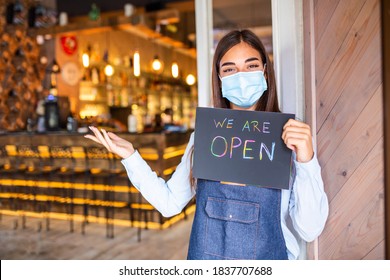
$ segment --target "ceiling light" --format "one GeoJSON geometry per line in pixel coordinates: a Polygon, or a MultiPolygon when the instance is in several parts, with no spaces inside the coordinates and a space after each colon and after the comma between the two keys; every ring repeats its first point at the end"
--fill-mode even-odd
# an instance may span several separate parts
{"type": "Polygon", "coordinates": [[[161,61],[160,61],[158,56],[156,55],[153,60],[152,63],[152,67],[153,71],[157,72],[158,73],[162,72],[163,65],[161,61]]]}
{"type": "Polygon", "coordinates": [[[85,68],[88,68],[90,64],[90,62],[89,55],[87,53],[83,53],[82,58],[82,63],[85,68]]]}
{"type": "Polygon", "coordinates": [[[178,78],[179,74],[179,68],[177,63],[175,62],[173,62],[171,68],[172,77],[174,78],[178,78]]]}
{"type": "Polygon", "coordinates": [[[187,75],[186,79],[186,83],[191,86],[195,84],[196,83],[196,79],[194,75],[192,74],[188,74],[190,75],[187,75]]]}
{"type": "Polygon", "coordinates": [[[61,71],[60,67],[55,59],[54,59],[52,64],[51,71],[52,73],[57,74],[61,72],[61,71]]]}
{"type": "Polygon", "coordinates": [[[133,64],[134,62],[133,68],[133,72],[134,76],[139,77],[140,75],[140,55],[138,51],[136,51],[133,56],[133,64]]]}
{"type": "Polygon", "coordinates": [[[106,76],[111,77],[114,73],[114,68],[111,66],[113,65],[107,64],[104,69],[104,72],[106,76]]]}

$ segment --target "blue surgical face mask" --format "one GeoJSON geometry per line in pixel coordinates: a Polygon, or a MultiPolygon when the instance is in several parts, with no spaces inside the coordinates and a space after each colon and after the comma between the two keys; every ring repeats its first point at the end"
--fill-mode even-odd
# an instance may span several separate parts
{"type": "Polygon", "coordinates": [[[222,84],[222,96],[239,107],[248,108],[252,106],[260,99],[263,94],[267,89],[267,84],[264,75],[263,71],[252,71],[248,72],[241,72],[221,78],[222,84]]]}

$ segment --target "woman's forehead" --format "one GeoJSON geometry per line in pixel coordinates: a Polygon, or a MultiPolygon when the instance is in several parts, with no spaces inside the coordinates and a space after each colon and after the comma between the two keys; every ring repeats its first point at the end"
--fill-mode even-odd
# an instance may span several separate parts
{"type": "Polygon", "coordinates": [[[244,62],[249,58],[255,57],[259,59],[261,62],[261,58],[259,52],[254,48],[248,44],[244,42],[242,42],[234,46],[226,52],[224,56],[221,58],[220,65],[227,62],[231,62],[235,63],[244,62]]]}

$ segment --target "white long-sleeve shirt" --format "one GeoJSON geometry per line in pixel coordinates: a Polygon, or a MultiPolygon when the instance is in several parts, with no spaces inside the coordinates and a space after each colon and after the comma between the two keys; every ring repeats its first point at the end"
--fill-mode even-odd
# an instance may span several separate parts
{"type": "MultiPolygon", "coordinates": [[[[291,188],[282,190],[281,203],[281,225],[285,240],[289,259],[297,259],[299,255],[300,251],[296,234],[305,241],[309,242],[314,240],[323,230],[328,214],[328,201],[324,190],[321,172],[321,168],[315,155],[312,160],[306,163],[301,163],[294,160],[296,171],[295,179],[291,188]]],[[[195,190],[190,186],[191,152],[190,152],[194,142],[194,133],[192,133],[188,144],[180,163],[168,181],[157,176],[137,151],[127,158],[122,160],[122,163],[126,169],[129,178],[133,185],[141,192],[145,199],[159,211],[162,215],[167,217],[172,216],[181,212],[195,194],[195,190]]]]}

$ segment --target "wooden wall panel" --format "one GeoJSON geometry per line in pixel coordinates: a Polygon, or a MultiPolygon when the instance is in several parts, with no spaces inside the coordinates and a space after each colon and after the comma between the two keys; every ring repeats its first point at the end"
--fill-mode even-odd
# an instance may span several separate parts
{"type": "Polygon", "coordinates": [[[304,26],[315,33],[304,39],[305,53],[314,53],[314,57],[306,75],[317,82],[311,92],[316,104],[315,127],[317,127],[317,152],[321,166],[325,187],[330,203],[329,217],[325,228],[318,240],[318,259],[384,259],[384,183],[383,130],[383,88],[381,57],[380,0],[334,0],[324,1],[310,0],[313,5],[305,5],[305,9],[310,6],[314,19],[310,21],[308,12],[304,13],[304,26]],[[311,29],[306,26],[307,22],[315,25],[311,29]]]}
{"type": "MultiPolygon", "coordinates": [[[[350,29],[348,35],[340,42],[328,41],[332,44],[338,44],[338,51],[334,57],[325,56],[322,52],[316,49],[316,70],[317,90],[319,94],[317,97],[317,108],[318,128],[320,128],[337,101],[345,85],[345,81],[352,78],[361,79],[368,78],[367,70],[364,65],[358,64],[364,54],[368,51],[376,52],[377,55],[380,55],[380,49],[370,50],[375,47],[370,46],[374,40],[380,40],[379,8],[379,4],[377,0],[368,0],[364,6],[355,22],[350,29]],[[329,60],[332,62],[322,80],[317,79],[317,73],[321,73],[323,65],[322,61],[329,60]],[[359,73],[351,78],[351,71],[359,67],[359,73]]],[[[332,31],[328,36],[332,37],[332,31]]]]}
{"type": "MultiPolygon", "coordinates": [[[[319,117],[317,125],[321,126],[318,132],[318,151],[321,153],[323,162],[328,160],[343,140],[344,136],[349,130],[363,110],[367,103],[381,84],[382,83],[381,74],[381,63],[380,58],[375,50],[380,48],[379,36],[371,42],[369,51],[365,52],[356,62],[354,69],[345,77],[343,89],[338,93],[339,97],[331,110],[322,123],[319,117]],[[361,76],[361,68],[365,69],[364,76],[361,76]]],[[[317,91],[321,94],[327,95],[329,92],[317,91]]]]}
{"type": "Polygon", "coordinates": [[[363,259],[366,260],[378,260],[385,259],[385,253],[384,255],[385,249],[385,242],[383,239],[379,244],[366,255],[363,259]]]}
{"type": "Polygon", "coordinates": [[[326,29],[331,18],[337,6],[339,1],[337,0],[318,0],[314,1],[315,10],[314,12],[316,16],[314,19],[315,29],[316,38],[315,46],[317,46],[323,34],[326,29]]]}
{"type": "MultiPolygon", "coordinates": [[[[323,180],[327,182],[331,182],[331,187],[327,188],[328,201],[332,202],[332,200],[338,192],[356,171],[357,168],[365,161],[367,156],[372,152],[372,147],[374,147],[380,137],[383,135],[382,130],[382,108],[382,87],[378,87],[376,92],[362,112],[358,115],[356,120],[350,128],[348,132],[338,145],[337,150],[332,144],[332,135],[338,136],[338,130],[328,131],[329,149],[336,150],[329,159],[329,160],[322,165],[322,170],[323,180]],[[373,114],[377,109],[377,113],[373,114]]],[[[339,117],[342,121],[345,117],[339,117]]]]}
{"type": "MultiPolygon", "coordinates": [[[[319,42],[316,45],[316,51],[320,59],[317,60],[317,72],[316,77],[318,83],[321,83],[323,78],[329,67],[332,64],[336,54],[339,50],[340,46],[340,42],[343,42],[350,32],[351,28],[355,21],[356,17],[362,9],[365,0],[345,0],[339,2],[330,19],[328,24],[326,24],[327,19],[324,18],[325,22],[323,23],[318,22],[319,26],[327,26],[321,37],[317,37],[319,42]]],[[[326,8],[317,9],[318,15],[321,15],[322,11],[326,12],[326,8]]],[[[327,16],[329,16],[327,12],[327,16]]]]}
{"type": "Polygon", "coordinates": [[[320,245],[319,250],[321,258],[326,259],[361,259],[373,248],[379,244],[383,238],[384,233],[383,190],[383,142],[381,138],[370,153],[332,201],[327,226],[320,238],[320,245]]]}

